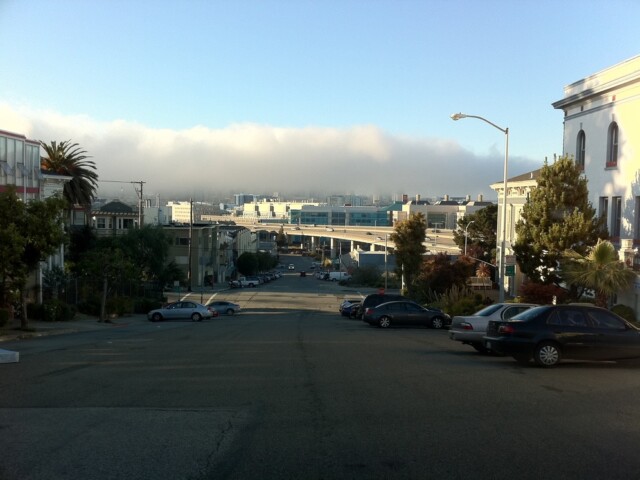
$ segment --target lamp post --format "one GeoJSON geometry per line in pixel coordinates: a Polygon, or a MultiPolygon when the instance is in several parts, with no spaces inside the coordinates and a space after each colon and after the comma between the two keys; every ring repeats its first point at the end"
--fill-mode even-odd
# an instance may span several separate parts
{"type": "Polygon", "coordinates": [[[509,140],[509,128],[502,128],[483,117],[474,115],[469,115],[461,113],[451,115],[452,120],[456,121],[465,118],[475,118],[483,121],[487,123],[505,134],[505,153],[504,162],[503,185],[502,213],[501,217],[502,227],[500,246],[499,275],[498,286],[499,284],[499,301],[504,302],[505,259],[506,241],[506,217],[507,195],[508,162],[509,140]]]}
{"type": "Polygon", "coordinates": [[[476,222],[472,220],[468,223],[467,224],[464,231],[465,240],[464,243],[464,254],[466,257],[467,253],[467,245],[468,229],[471,224],[476,222]]]}
{"type": "MultiPolygon", "coordinates": [[[[385,233],[385,251],[384,260],[385,270],[384,283],[385,293],[387,289],[388,275],[388,265],[387,261],[388,249],[387,250],[388,244],[388,233],[385,233]]],[[[376,237],[380,240],[382,240],[382,238],[380,237],[376,237]]]]}

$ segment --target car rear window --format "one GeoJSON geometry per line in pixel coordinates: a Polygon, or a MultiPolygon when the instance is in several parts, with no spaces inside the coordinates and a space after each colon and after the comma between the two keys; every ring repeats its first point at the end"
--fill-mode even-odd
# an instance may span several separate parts
{"type": "Polygon", "coordinates": [[[491,315],[498,310],[504,306],[500,304],[494,304],[496,305],[491,305],[480,310],[473,315],[476,316],[489,316],[491,315]]]}
{"type": "Polygon", "coordinates": [[[509,321],[528,321],[546,313],[550,307],[548,306],[541,306],[539,307],[534,307],[530,309],[524,311],[520,313],[509,319],[509,321]]]}

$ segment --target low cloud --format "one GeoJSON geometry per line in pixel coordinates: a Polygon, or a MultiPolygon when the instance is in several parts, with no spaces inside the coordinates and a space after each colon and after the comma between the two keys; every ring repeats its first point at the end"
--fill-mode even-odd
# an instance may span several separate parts
{"type": "MultiPolygon", "coordinates": [[[[35,140],[51,141],[72,140],[86,150],[96,164],[101,181],[145,181],[145,194],[166,199],[218,199],[227,197],[232,193],[279,194],[322,198],[328,194],[388,195],[405,193],[412,197],[418,193],[424,197],[469,195],[475,199],[480,193],[487,199],[496,199],[489,185],[502,179],[503,153],[497,148],[485,156],[477,156],[448,139],[405,137],[390,134],[372,125],[357,125],[347,128],[312,127],[288,128],[254,124],[236,124],[220,129],[197,126],[184,130],[156,129],[124,120],[101,122],[84,115],[69,115],[0,103],[0,129],[18,133],[35,140]]],[[[541,161],[512,157],[510,161],[510,173],[517,175],[541,167],[541,161]]],[[[104,182],[100,186],[99,196],[117,196],[125,187],[116,183],[104,182]]]]}

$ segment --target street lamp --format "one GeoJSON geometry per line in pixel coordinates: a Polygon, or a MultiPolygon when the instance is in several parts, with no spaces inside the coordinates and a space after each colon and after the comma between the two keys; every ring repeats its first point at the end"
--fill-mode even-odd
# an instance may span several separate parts
{"type": "Polygon", "coordinates": [[[504,163],[503,186],[503,190],[502,213],[501,217],[502,225],[502,234],[500,248],[499,273],[499,278],[498,282],[499,288],[499,301],[504,302],[505,259],[506,241],[506,218],[507,196],[508,163],[509,135],[509,128],[502,128],[490,121],[480,116],[463,114],[464,113],[457,113],[450,116],[455,121],[465,118],[475,118],[483,121],[487,123],[505,134],[505,154],[504,163]]]}
{"type": "MultiPolygon", "coordinates": [[[[388,233],[385,233],[385,239],[384,237],[385,243],[385,253],[384,258],[385,270],[384,283],[385,293],[387,289],[388,269],[387,256],[388,248],[387,250],[388,242],[388,233]]],[[[377,239],[382,240],[382,238],[381,237],[377,237],[377,239]]]]}
{"type": "Polygon", "coordinates": [[[465,228],[464,233],[465,238],[464,247],[464,254],[466,257],[467,253],[467,244],[468,230],[469,226],[473,223],[476,223],[473,220],[469,222],[468,223],[465,228]]]}

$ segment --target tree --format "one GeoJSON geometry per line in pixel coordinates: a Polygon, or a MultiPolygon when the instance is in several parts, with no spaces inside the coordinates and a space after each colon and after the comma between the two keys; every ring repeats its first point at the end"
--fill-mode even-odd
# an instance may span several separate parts
{"type": "Polygon", "coordinates": [[[449,290],[454,286],[464,289],[467,287],[467,281],[469,277],[473,275],[475,267],[473,261],[467,257],[460,257],[456,262],[451,262],[449,255],[442,253],[426,258],[422,263],[420,272],[416,280],[417,293],[419,294],[419,299],[426,300],[431,297],[433,293],[439,294],[443,294],[449,290]]]}
{"type": "Polygon", "coordinates": [[[258,270],[259,265],[257,256],[250,252],[243,252],[238,258],[236,262],[236,266],[238,271],[245,276],[252,275],[256,274],[258,270]]]}
{"type": "Polygon", "coordinates": [[[462,251],[464,251],[465,239],[465,227],[468,235],[467,240],[467,254],[472,257],[491,263],[495,258],[497,222],[497,205],[490,205],[476,212],[466,215],[458,221],[458,229],[453,232],[453,239],[462,251]]]}
{"type": "Polygon", "coordinates": [[[5,192],[0,192],[0,289],[2,305],[6,306],[9,301],[17,299],[9,297],[18,293],[22,304],[21,329],[28,329],[28,323],[26,300],[26,284],[29,273],[35,271],[39,263],[55,252],[63,244],[66,237],[61,219],[61,214],[65,205],[63,199],[52,197],[45,200],[34,200],[26,204],[19,199],[14,188],[10,188],[5,192]]]}
{"type": "Polygon", "coordinates": [[[591,290],[595,293],[596,305],[607,308],[611,296],[617,292],[632,287],[637,274],[625,266],[624,262],[620,261],[615,247],[608,241],[599,240],[586,256],[572,250],[566,251],[561,262],[561,273],[566,282],[591,290]]]}
{"type": "Polygon", "coordinates": [[[392,234],[388,237],[395,245],[395,249],[396,267],[395,271],[398,278],[404,278],[404,282],[407,289],[408,296],[412,297],[415,293],[414,281],[419,273],[423,258],[426,249],[423,243],[425,240],[427,225],[425,216],[421,213],[417,213],[406,220],[397,224],[392,234]]]}
{"type": "Polygon", "coordinates": [[[40,145],[44,149],[46,156],[42,158],[41,163],[42,169],[64,175],[71,176],[72,180],[64,184],[64,198],[72,205],[81,205],[86,207],[90,205],[94,198],[97,187],[98,176],[96,172],[96,167],[93,161],[88,160],[87,152],[81,149],[78,144],[69,140],[58,143],[54,140],[49,144],[40,141],[40,145]]]}
{"type": "Polygon", "coordinates": [[[581,255],[585,254],[589,247],[595,245],[597,241],[608,237],[603,218],[596,217],[596,212],[588,200],[587,180],[571,158],[563,156],[550,165],[545,162],[537,182],[537,187],[532,190],[529,201],[524,205],[521,219],[516,225],[517,240],[513,247],[521,270],[534,282],[546,284],[560,284],[562,280],[558,271],[558,264],[564,252],[570,249],[581,255]]]}
{"type": "Polygon", "coordinates": [[[278,247],[278,248],[282,248],[288,245],[287,237],[284,231],[284,227],[281,225],[280,229],[276,237],[276,243],[278,247]]]}

